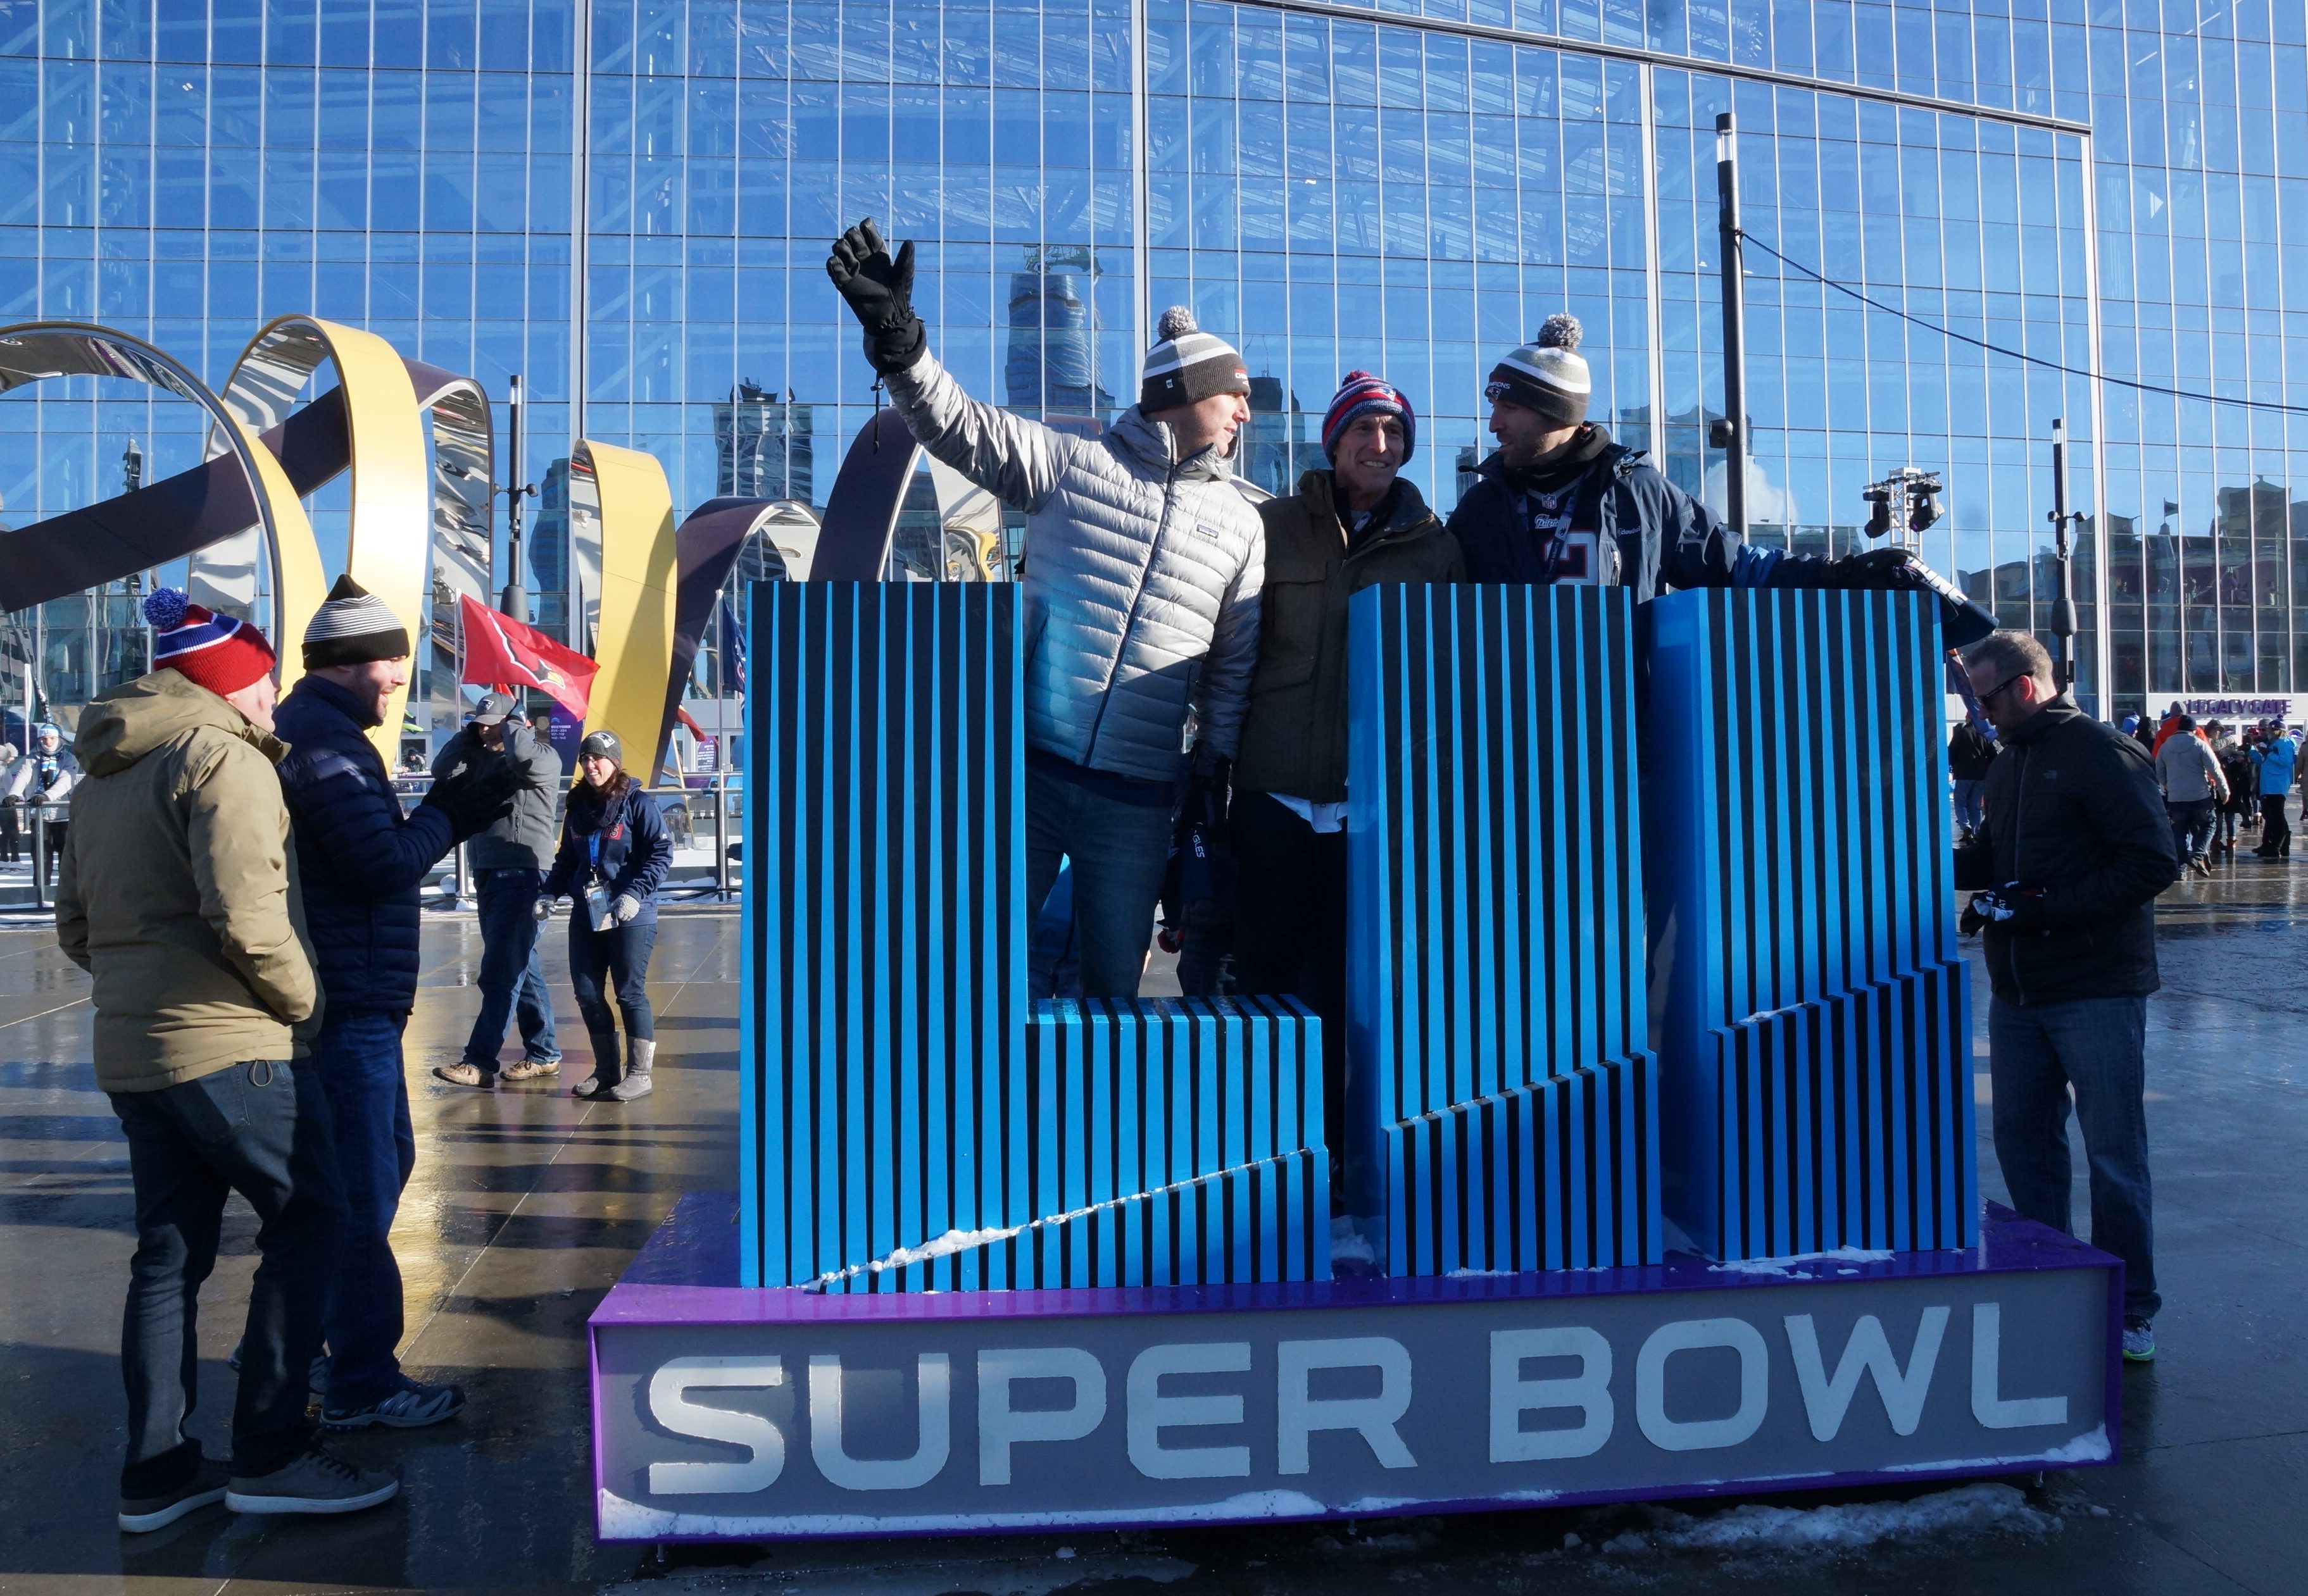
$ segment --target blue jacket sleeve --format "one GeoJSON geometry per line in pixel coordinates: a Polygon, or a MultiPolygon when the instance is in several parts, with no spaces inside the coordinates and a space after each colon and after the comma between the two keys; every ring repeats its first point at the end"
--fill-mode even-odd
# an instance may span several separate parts
{"type": "Polygon", "coordinates": [[[335,887],[349,897],[389,898],[415,887],[453,845],[450,818],[438,808],[421,805],[414,815],[404,817],[387,781],[341,751],[325,747],[290,761],[283,785],[298,837],[327,862],[335,887]]]}
{"type": "Polygon", "coordinates": [[[636,790],[629,795],[627,810],[632,837],[624,864],[613,885],[613,895],[630,895],[645,900],[658,890],[668,871],[673,851],[669,835],[655,801],[647,793],[636,790]]]}
{"type": "Polygon", "coordinates": [[[540,895],[549,897],[557,898],[570,894],[580,873],[585,867],[587,851],[565,820],[553,867],[540,888],[540,895]]]}

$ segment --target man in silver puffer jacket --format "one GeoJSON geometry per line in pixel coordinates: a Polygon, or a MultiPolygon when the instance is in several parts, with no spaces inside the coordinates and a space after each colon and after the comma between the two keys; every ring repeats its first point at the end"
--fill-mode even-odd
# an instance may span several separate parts
{"type": "Polygon", "coordinates": [[[1180,774],[1221,788],[1236,746],[1255,650],[1264,557],[1262,521],[1233,480],[1228,458],[1247,416],[1248,377],[1238,354],[1176,306],[1165,313],[1145,363],[1140,400],[1098,439],[1077,438],[972,399],[927,351],[925,327],[910,305],[914,245],[905,243],[893,259],[870,218],[835,241],[827,271],[865,330],[865,348],[907,427],[926,450],[1003,501],[1027,512],[1024,574],[1029,910],[1038,914],[1064,858],[1071,862],[1085,996],[1135,996],[1167,860],[1180,774]]]}

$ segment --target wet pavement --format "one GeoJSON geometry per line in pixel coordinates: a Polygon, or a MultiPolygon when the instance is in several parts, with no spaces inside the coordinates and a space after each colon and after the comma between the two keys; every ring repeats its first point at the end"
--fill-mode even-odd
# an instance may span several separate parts
{"type": "MultiPolygon", "coordinates": [[[[1817,1514],[1795,1524],[1826,1544],[1790,1550],[1787,1532],[1740,1546],[1717,1506],[1692,1522],[1645,1508],[1538,1512],[1257,1530],[701,1549],[599,1549],[591,1542],[583,1323],[600,1296],[683,1189],[734,1186],[737,926],[734,915],[699,909],[667,914],[651,974],[661,1041],[656,1095],[630,1107],[580,1105],[562,1089],[469,1094],[432,1080],[426,1066],[455,1054],[471,1015],[479,939],[470,917],[428,921],[426,976],[408,1047],[419,1161],[394,1234],[409,1299],[404,1360],[414,1373],[464,1384],[472,1402],[461,1420],[429,1430],[343,1437],[346,1455],[405,1470],[401,1500],[343,1520],[240,1519],[212,1507],[152,1536],[122,1537],[112,1525],[123,1416],[116,1337],[132,1235],[125,1149],[90,1068],[87,984],[40,929],[0,930],[0,1592],[293,1592],[410,1589],[877,1592],[1316,1592],[1404,1586],[1468,1592],[1661,1588],[1679,1591],[2269,1592],[2308,1591],[2299,1552],[2308,1514],[2308,866],[2246,858],[2209,881],[2175,888],[2162,907],[2165,991],[2150,1002],[2149,1076],[2164,1311],[2159,1363],[2129,1373],[2122,1465],[1990,1489],[1946,1508],[1961,1523],[1906,1540],[1826,1534],[1817,1514]]],[[[220,1453],[230,1404],[229,1354],[254,1261],[253,1215],[236,1199],[201,1324],[202,1401],[194,1428],[220,1453]]],[[[555,936],[550,972],[573,1065],[583,1045],[555,936]]],[[[1987,1142],[1983,1075],[1980,1169],[1990,1196],[2002,1196],[1987,1142]]],[[[1858,1522],[1899,1493],[1841,1494],[1858,1522]]]]}

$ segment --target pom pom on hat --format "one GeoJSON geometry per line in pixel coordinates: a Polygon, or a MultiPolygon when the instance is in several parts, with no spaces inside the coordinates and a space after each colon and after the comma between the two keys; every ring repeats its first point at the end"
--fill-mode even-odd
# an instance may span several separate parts
{"type": "Polygon", "coordinates": [[[154,667],[172,670],[221,697],[248,687],[273,670],[276,654],[260,629],[234,616],[217,614],[191,601],[182,590],[160,588],[147,598],[142,608],[153,629],[154,667]]]}
{"type": "Polygon", "coordinates": [[[142,606],[144,616],[152,627],[159,631],[172,630],[182,624],[189,605],[188,595],[181,590],[163,588],[156,590],[145,598],[142,606]]]}
{"type": "Polygon", "coordinates": [[[1157,324],[1158,339],[1171,340],[1199,330],[1198,322],[1191,308],[1184,305],[1168,306],[1161,314],[1157,324]]]}
{"type": "Polygon", "coordinates": [[[1567,351],[1576,351],[1583,336],[1583,326],[1575,316],[1568,313],[1556,313],[1545,319],[1533,343],[1539,348],[1559,348],[1567,351]]]}
{"type": "Polygon", "coordinates": [[[1584,334],[1577,317],[1563,312],[1546,317],[1534,340],[1507,355],[1491,372],[1485,396],[1494,403],[1503,399],[1535,411],[1553,426],[1576,426],[1585,420],[1592,382],[1588,363],[1575,351],[1584,334]]]}
{"type": "Polygon", "coordinates": [[[1408,397],[1399,389],[1371,373],[1358,370],[1348,372],[1331,402],[1322,425],[1321,441],[1325,455],[1334,459],[1337,447],[1346,432],[1360,416],[1374,412],[1395,415],[1400,419],[1404,432],[1403,460],[1407,462],[1415,450],[1416,416],[1408,397]]]}

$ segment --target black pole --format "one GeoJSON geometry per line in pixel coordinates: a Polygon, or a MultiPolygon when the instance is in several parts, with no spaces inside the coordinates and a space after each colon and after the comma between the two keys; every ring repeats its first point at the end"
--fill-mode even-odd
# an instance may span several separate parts
{"type": "Polygon", "coordinates": [[[2053,421],[2052,447],[2054,507],[2049,518],[2054,526],[2056,590],[2049,625],[2054,639],[2054,685],[2063,691],[2072,688],[2077,675],[2073,640],[2076,626],[2069,531],[2073,519],[2069,511],[2065,431],[2063,418],[2053,421]]]}
{"type": "Polygon", "coordinates": [[[510,378],[508,442],[510,458],[506,488],[509,542],[507,575],[499,606],[503,614],[525,623],[528,620],[526,599],[521,579],[521,500],[530,489],[521,483],[523,442],[521,378],[517,373],[510,378]]]}
{"type": "Polygon", "coordinates": [[[1717,116],[1717,169],[1721,253],[1725,421],[1720,432],[1726,451],[1726,504],[1727,523],[1743,541],[1749,532],[1744,464],[1746,454],[1744,355],[1744,263],[1738,202],[1735,121],[1729,110],[1717,116]]]}

